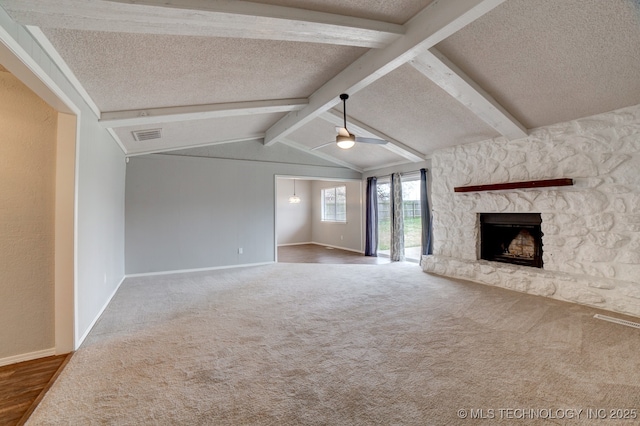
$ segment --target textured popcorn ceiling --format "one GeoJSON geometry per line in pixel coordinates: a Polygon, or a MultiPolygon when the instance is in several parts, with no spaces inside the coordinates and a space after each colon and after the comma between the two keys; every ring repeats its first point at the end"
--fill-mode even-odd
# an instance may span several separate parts
{"type": "Polygon", "coordinates": [[[273,146],[267,147],[259,140],[257,141],[249,141],[207,146],[182,150],[170,151],[163,154],[171,155],[220,158],[229,159],[239,159],[272,162],[293,162],[300,164],[319,166],[336,167],[334,163],[322,159],[283,144],[277,144],[273,146]]]}
{"type": "Polygon", "coordinates": [[[367,50],[361,48],[308,43],[239,39],[115,33],[51,29],[43,31],[102,111],[114,111],[147,108],[306,97],[367,50]]]}
{"type": "Polygon", "coordinates": [[[437,48],[493,96],[528,128],[532,128],[591,115],[640,103],[640,15],[638,3],[630,0],[509,0],[486,15],[440,43],[437,48]]]}
{"type": "Polygon", "coordinates": [[[332,144],[326,147],[322,148],[322,152],[324,152],[335,157],[364,169],[368,169],[377,167],[381,164],[387,164],[394,163],[399,161],[406,162],[406,159],[402,158],[383,147],[375,145],[356,143],[354,147],[346,150],[339,148],[336,144],[332,144]]]}
{"type": "Polygon", "coordinates": [[[409,65],[404,65],[351,97],[347,102],[347,112],[349,116],[366,123],[371,123],[380,131],[423,153],[428,154],[439,148],[488,139],[498,136],[497,132],[487,125],[465,107],[409,65]]]}
{"type": "MultiPolygon", "coordinates": [[[[439,148],[488,139],[498,136],[498,133],[479,119],[465,107],[409,65],[404,65],[391,73],[350,97],[347,101],[347,111],[349,116],[366,123],[385,134],[427,155],[439,148]]],[[[310,148],[319,146],[334,140],[336,133],[334,125],[321,119],[316,119],[291,134],[291,139],[310,148]]],[[[359,153],[371,160],[374,155],[384,156],[384,162],[401,162],[402,158],[381,147],[368,145],[359,153]]],[[[327,147],[320,150],[325,153],[334,154],[347,161],[348,151],[341,150],[330,153],[327,147]]],[[[353,164],[359,165],[359,155],[355,155],[353,164]]],[[[342,110],[340,105],[337,109],[342,110]]]]}
{"type": "MultiPolygon", "coordinates": [[[[527,129],[575,119],[640,103],[640,0],[508,0],[438,44],[437,49],[472,80],[468,86],[448,77],[449,72],[438,64],[421,62],[424,72],[446,87],[449,93],[407,63],[362,88],[363,70],[373,72],[381,65],[370,58],[380,58],[375,49],[300,42],[87,31],[48,28],[57,25],[65,26],[64,19],[37,23],[102,112],[134,110],[168,107],[298,98],[322,99],[312,94],[326,83],[335,98],[348,86],[360,89],[352,94],[347,107],[349,116],[417,151],[419,159],[440,148],[469,143],[500,136],[477,115],[498,123],[502,118],[489,104],[474,104],[475,113],[458,101],[472,102],[474,86],[487,92],[527,129]],[[370,51],[356,67],[346,68],[370,51]]],[[[260,138],[284,113],[167,123],[115,129],[130,153],[179,148],[248,137],[260,138]],[[140,142],[132,141],[131,129],[163,127],[163,140],[140,142]]],[[[431,4],[426,13],[440,9],[456,15],[465,3],[423,0],[257,0],[256,3],[404,24],[431,4]]],[[[362,168],[381,167],[409,160],[382,147],[362,144],[347,152],[332,145],[317,150],[362,168]]],[[[335,126],[316,117],[286,138],[310,148],[335,140],[335,126]]],[[[91,28],[83,16],[62,10],[62,14],[82,25],[70,28],[91,28]]],[[[392,62],[399,50],[396,43],[382,61],[392,70],[399,64],[392,62]]],[[[210,151],[212,155],[231,155],[234,144],[210,151]]],[[[27,25],[34,9],[26,8],[20,15],[27,25]]],[[[73,3],[59,1],[60,7],[73,7],[73,3]]],[[[250,154],[237,145],[238,156],[250,154]]],[[[331,106],[323,100],[319,110],[331,106]]]]}
{"type": "Polygon", "coordinates": [[[342,15],[375,20],[398,24],[404,24],[411,18],[432,2],[431,0],[405,0],[383,1],[359,0],[251,0],[251,2],[298,8],[342,15]]]}
{"type": "Polygon", "coordinates": [[[309,148],[314,148],[335,140],[336,134],[335,125],[332,124],[320,118],[313,120],[291,134],[288,138],[309,148]]]}
{"type": "Polygon", "coordinates": [[[313,148],[332,142],[332,143],[319,149],[318,151],[333,156],[363,169],[382,164],[397,162],[403,160],[403,158],[383,147],[375,145],[358,143],[353,147],[347,150],[339,148],[335,143],[336,132],[335,128],[336,126],[322,119],[315,119],[295,132],[290,135],[289,139],[308,147],[313,148]]]}
{"type": "Polygon", "coordinates": [[[118,128],[115,132],[131,153],[136,153],[183,146],[191,146],[228,140],[257,136],[256,139],[261,138],[264,130],[281,118],[285,114],[266,114],[212,119],[183,122],[165,123],[157,125],[134,126],[118,128]],[[140,130],[155,129],[162,128],[162,138],[144,141],[135,141],[132,135],[133,131],[140,130]]]}

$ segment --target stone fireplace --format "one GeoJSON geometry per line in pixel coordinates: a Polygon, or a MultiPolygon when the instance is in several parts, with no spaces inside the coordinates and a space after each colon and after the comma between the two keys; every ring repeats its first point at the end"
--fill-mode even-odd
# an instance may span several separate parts
{"type": "Polygon", "coordinates": [[[518,265],[542,268],[543,264],[542,257],[542,244],[541,217],[539,213],[479,213],[480,229],[480,259],[518,265]]]}
{"type": "Polygon", "coordinates": [[[514,141],[498,138],[436,151],[432,157],[431,178],[434,254],[422,258],[422,267],[427,272],[463,279],[592,306],[640,317],[640,105],[604,114],[532,130],[529,137],[514,141]],[[529,214],[533,212],[539,216],[536,224],[515,227],[503,223],[495,242],[480,242],[485,227],[497,227],[495,215],[529,214]],[[562,186],[515,188],[507,184],[543,180],[563,180],[570,180],[574,185],[562,186]],[[460,187],[473,188],[467,192],[455,192],[460,187]]]}

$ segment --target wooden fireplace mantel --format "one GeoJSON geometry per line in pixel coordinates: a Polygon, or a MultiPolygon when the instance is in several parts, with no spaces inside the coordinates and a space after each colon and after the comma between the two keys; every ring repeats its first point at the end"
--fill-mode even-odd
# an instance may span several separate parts
{"type": "Polygon", "coordinates": [[[517,189],[536,188],[562,186],[573,186],[573,179],[569,178],[560,178],[558,179],[538,180],[519,182],[513,182],[494,184],[479,185],[455,187],[453,192],[472,192],[485,191],[508,190],[517,189]]]}

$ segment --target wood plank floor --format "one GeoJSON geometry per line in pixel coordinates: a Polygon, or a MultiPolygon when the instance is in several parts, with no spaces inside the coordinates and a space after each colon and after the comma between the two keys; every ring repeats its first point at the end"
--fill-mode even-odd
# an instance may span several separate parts
{"type": "Polygon", "coordinates": [[[23,425],[64,367],[70,358],[72,354],[44,357],[43,358],[0,367],[0,425],[4,426],[23,425]]]}
{"type": "Polygon", "coordinates": [[[313,263],[336,264],[383,264],[391,262],[388,257],[369,257],[359,253],[333,248],[328,248],[324,246],[315,244],[303,244],[305,245],[284,246],[278,247],[278,262],[289,263],[313,263]]]}

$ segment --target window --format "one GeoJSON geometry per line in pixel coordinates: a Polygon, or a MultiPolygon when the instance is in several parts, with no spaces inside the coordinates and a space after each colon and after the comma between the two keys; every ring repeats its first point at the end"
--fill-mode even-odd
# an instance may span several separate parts
{"type": "Polygon", "coordinates": [[[340,186],[338,187],[322,189],[321,193],[322,201],[322,221],[333,222],[346,222],[346,186],[340,186]]]}
{"type": "Polygon", "coordinates": [[[389,179],[385,180],[378,180],[377,186],[378,210],[377,219],[378,217],[378,249],[379,253],[384,255],[389,256],[390,250],[391,226],[391,209],[390,186],[389,179]]]}
{"type": "Polygon", "coordinates": [[[413,176],[403,177],[402,184],[403,202],[404,236],[405,255],[407,260],[419,261],[422,250],[422,232],[420,182],[419,177],[413,176]]]}

